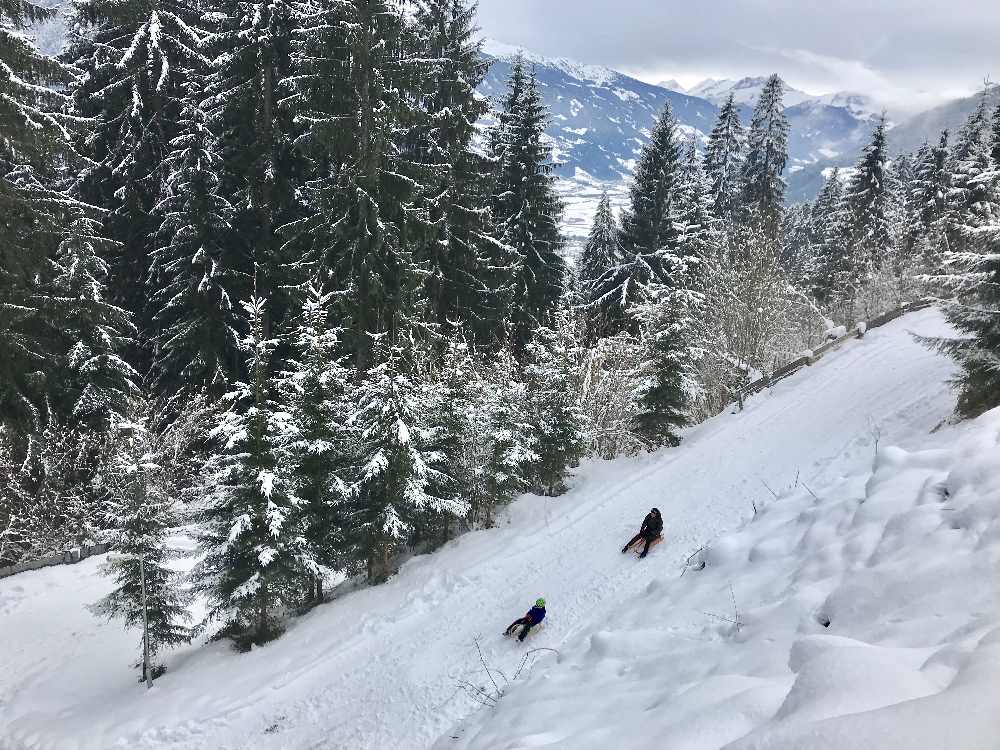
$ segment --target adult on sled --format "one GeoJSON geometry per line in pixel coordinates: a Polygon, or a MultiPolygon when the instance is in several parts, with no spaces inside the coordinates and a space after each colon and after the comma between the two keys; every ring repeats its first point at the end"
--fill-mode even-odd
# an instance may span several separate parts
{"type": "Polygon", "coordinates": [[[630,548],[641,540],[645,540],[645,546],[639,557],[643,558],[648,554],[651,544],[661,536],[663,529],[663,521],[660,512],[655,506],[645,518],[638,534],[629,541],[622,549],[622,553],[626,553],[630,548]]]}
{"type": "Polygon", "coordinates": [[[505,636],[510,636],[517,627],[522,627],[518,640],[523,642],[532,628],[538,625],[544,620],[546,613],[544,598],[539,598],[525,616],[513,622],[505,631],[505,636]]]}

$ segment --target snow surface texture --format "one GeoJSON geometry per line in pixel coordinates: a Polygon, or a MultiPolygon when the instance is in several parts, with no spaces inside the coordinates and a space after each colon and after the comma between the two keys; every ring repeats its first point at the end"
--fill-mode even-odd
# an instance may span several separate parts
{"type": "MultiPolygon", "coordinates": [[[[657,747],[691,750],[843,750],[847,748],[906,748],[910,750],[995,750],[1000,744],[1000,611],[996,580],[1000,557],[1000,412],[999,408],[974,422],[930,436],[911,435],[919,450],[891,447],[906,431],[874,429],[846,449],[837,471],[785,489],[742,529],[707,546],[680,580],[670,568],[658,570],[641,593],[616,605],[618,616],[596,621],[560,647],[561,655],[508,692],[495,712],[482,713],[438,743],[440,749],[556,747],[583,750],[618,746],[624,737],[653,737],[657,747]],[[867,462],[850,459],[856,447],[866,448],[867,462]]],[[[928,417],[949,401],[918,386],[928,417]]],[[[829,423],[824,416],[813,424],[824,431],[829,423]]]]}
{"type": "Polygon", "coordinates": [[[929,309],[886,325],[752,400],[742,414],[725,414],[689,431],[680,449],[582,466],[572,491],[557,500],[525,497],[511,506],[500,528],[466,535],[433,555],[411,559],[389,583],[344,596],[296,621],[281,640],[241,656],[222,643],[181,648],[166,655],[167,672],[147,694],[129,669],[138,638],[92,616],[83,608],[110,590],[94,560],[0,580],[0,746],[3,750],[315,748],[620,747],[623,737],[655,737],[657,747],[714,749],[742,737],[740,748],[804,747],[831,747],[970,748],[1000,713],[985,711],[1000,676],[998,615],[990,580],[1000,543],[997,473],[980,460],[996,447],[1000,418],[934,436],[942,450],[915,453],[954,405],[945,383],[951,363],[913,342],[909,330],[932,336],[946,330],[939,314],[929,309]],[[526,648],[558,648],[562,657],[543,657],[509,689],[496,710],[482,711],[458,682],[486,683],[475,644],[478,637],[487,662],[512,677],[526,648]],[[618,552],[654,504],[664,513],[666,538],[644,562],[618,552]],[[548,602],[547,627],[521,646],[499,634],[540,595],[548,602]],[[708,543],[707,568],[679,576],[688,556],[708,543]],[[915,735],[910,743],[844,741],[845,736],[884,738],[889,731],[915,735]],[[731,583],[743,621],[740,631],[716,617],[732,618],[731,583]],[[792,488],[797,474],[822,500],[792,488]],[[869,478],[877,438],[881,459],[869,478]],[[783,496],[775,501],[761,480],[783,496]],[[952,447],[959,432],[970,442],[952,447]]]}

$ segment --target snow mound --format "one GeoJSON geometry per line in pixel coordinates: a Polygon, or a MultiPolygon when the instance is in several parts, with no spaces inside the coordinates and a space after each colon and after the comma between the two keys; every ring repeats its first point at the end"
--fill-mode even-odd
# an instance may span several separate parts
{"type": "Polygon", "coordinates": [[[1000,412],[1000,408],[971,423],[923,438],[922,450],[879,446],[870,469],[818,486],[789,487],[737,533],[722,537],[700,556],[706,567],[687,570],[682,578],[660,572],[645,591],[618,606],[618,615],[585,628],[575,642],[564,644],[559,660],[537,668],[528,681],[511,689],[493,713],[480,715],[439,742],[436,748],[478,749],[553,745],[584,750],[619,746],[624,737],[649,737],[657,746],[690,750],[837,750],[863,748],[994,750],[1000,741],[1000,611],[995,582],[1000,556],[1000,412]]]}

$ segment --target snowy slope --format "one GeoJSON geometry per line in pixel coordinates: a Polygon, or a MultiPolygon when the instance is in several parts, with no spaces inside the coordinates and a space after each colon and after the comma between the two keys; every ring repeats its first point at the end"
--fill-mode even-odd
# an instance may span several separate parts
{"type": "MultiPolygon", "coordinates": [[[[761,480],[778,489],[793,484],[797,474],[813,489],[838,502],[856,495],[832,494],[842,477],[861,477],[872,462],[872,424],[880,429],[882,443],[918,448],[953,406],[944,382],[952,370],[949,362],[913,343],[908,330],[937,334],[945,327],[936,311],[921,312],[874,331],[752,401],[742,415],[725,414],[689,431],[684,446],[649,456],[585,464],[569,494],[557,499],[523,498],[511,507],[501,528],[463,536],[436,554],[411,560],[388,584],[352,593],[301,618],[281,640],[242,656],[220,643],[181,649],[167,656],[168,672],[147,695],[128,668],[137,639],[91,617],[83,608],[109,590],[94,561],[29,573],[0,582],[0,740],[2,750],[291,748],[411,748],[452,746],[452,728],[471,715],[455,747],[523,747],[545,745],[502,720],[524,719],[526,732],[538,719],[525,708],[545,704],[552,708],[545,721],[564,729],[568,723],[593,724],[574,714],[585,679],[602,680],[602,704],[620,706],[679,705],[673,695],[686,683],[699,685],[686,699],[695,708],[715,699],[722,717],[739,710],[744,733],[769,717],[793,679],[778,658],[787,636],[778,628],[772,650],[761,633],[768,612],[757,608],[758,591],[739,590],[761,674],[740,663],[747,687],[762,684],[761,695],[741,705],[724,699],[738,692],[739,680],[704,681],[705,674],[677,673],[667,694],[661,684],[635,682],[642,673],[665,677],[680,659],[638,665],[626,684],[647,692],[622,696],[608,680],[634,647],[635,627],[649,627],[641,651],[667,652],[699,646],[724,675],[724,654],[741,647],[691,606],[725,615],[728,598],[715,567],[738,573],[748,562],[789,553],[763,544],[750,555],[739,535],[713,549],[711,567],[697,576],[718,576],[682,607],[667,606],[680,593],[673,583],[691,552],[740,526],[752,515],[752,501],[780,514],[789,502],[773,504],[761,480]],[[564,663],[538,662],[526,688],[515,687],[493,718],[458,688],[461,680],[482,680],[474,639],[479,638],[489,663],[513,675],[522,652],[499,632],[540,594],[548,598],[550,619],[533,644],[561,649],[564,663]],[[643,565],[617,551],[652,504],[663,510],[669,537],[643,565]],[[656,614],[677,610],[676,619],[659,623],[642,617],[642,604],[657,602],[656,614]],[[628,632],[619,640],[594,636],[617,613],[615,624],[628,632]],[[582,653],[593,661],[574,672],[582,653]]],[[[837,526],[817,529],[816,544],[839,533],[837,526]]],[[[933,680],[961,661],[958,651],[933,680]]],[[[816,565],[836,564],[818,555],[816,565]]]]}
{"type": "Polygon", "coordinates": [[[596,750],[624,745],[625,738],[647,738],[652,746],[685,750],[845,750],[849,748],[905,748],[909,750],[995,750],[1000,744],[1000,602],[995,581],[1000,562],[1000,412],[998,408],[973,423],[908,440],[920,449],[893,447],[902,434],[883,425],[878,446],[864,436],[845,450],[845,457],[860,450],[865,460],[839,462],[840,470],[785,489],[739,532],[712,542],[681,578],[673,564],[650,572],[646,587],[631,599],[617,602],[614,617],[597,616],[573,638],[558,644],[560,655],[537,665],[531,677],[508,690],[495,711],[481,712],[440,740],[436,750],[545,747],[596,750]]]}

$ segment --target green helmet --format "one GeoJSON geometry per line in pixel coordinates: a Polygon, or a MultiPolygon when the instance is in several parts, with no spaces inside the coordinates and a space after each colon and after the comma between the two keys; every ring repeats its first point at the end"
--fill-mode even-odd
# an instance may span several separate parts
{"type": "Polygon", "coordinates": [[[536,601],[534,606],[544,608],[546,603],[545,604],[545,599],[540,597],[536,601]]]}

